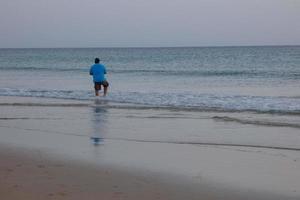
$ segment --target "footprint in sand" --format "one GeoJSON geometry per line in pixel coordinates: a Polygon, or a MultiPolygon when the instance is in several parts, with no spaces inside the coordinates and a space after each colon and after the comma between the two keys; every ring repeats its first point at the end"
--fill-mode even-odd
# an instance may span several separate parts
{"type": "Polygon", "coordinates": [[[57,195],[62,196],[67,196],[67,193],[65,192],[58,192],[57,195]]]}
{"type": "Polygon", "coordinates": [[[38,168],[45,168],[45,165],[39,164],[41,165],[37,165],[38,168]]]}
{"type": "Polygon", "coordinates": [[[15,172],[14,171],[14,170],[9,168],[5,170],[9,173],[15,172]]]}

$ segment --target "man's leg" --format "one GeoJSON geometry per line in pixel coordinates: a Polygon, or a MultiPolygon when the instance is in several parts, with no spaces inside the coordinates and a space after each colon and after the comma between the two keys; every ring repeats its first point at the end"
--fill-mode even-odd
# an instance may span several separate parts
{"type": "Polygon", "coordinates": [[[107,94],[107,90],[108,90],[109,83],[105,80],[102,84],[104,88],[104,96],[108,95],[107,94]]]}
{"type": "Polygon", "coordinates": [[[106,96],[107,92],[108,86],[104,86],[104,96],[106,96]]]}
{"type": "Polygon", "coordinates": [[[95,96],[99,96],[99,90],[101,89],[101,85],[95,83],[95,96]]]}

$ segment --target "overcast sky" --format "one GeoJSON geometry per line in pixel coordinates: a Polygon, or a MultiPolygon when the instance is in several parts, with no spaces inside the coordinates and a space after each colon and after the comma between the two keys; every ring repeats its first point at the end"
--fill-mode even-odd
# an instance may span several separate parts
{"type": "Polygon", "coordinates": [[[126,47],[179,46],[216,46],[239,45],[300,45],[300,0],[0,0],[0,48],[13,47],[126,47]]]}

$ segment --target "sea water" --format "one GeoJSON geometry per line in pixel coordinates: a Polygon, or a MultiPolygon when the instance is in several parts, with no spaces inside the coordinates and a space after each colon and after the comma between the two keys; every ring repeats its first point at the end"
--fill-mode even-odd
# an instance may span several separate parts
{"type": "MultiPolygon", "coordinates": [[[[82,104],[72,104],[72,106],[86,106],[95,108],[93,123],[94,129],[87,134],[94,138],[122,138],[140,141],[160,141],[198,144],[223,144],[251,146],[262,146],[299,149],[300,111],[300,46],[263,46],[261,47],[217,47],[171,48],[95,48],[39,49],[0,49],[0,96],[35,97],[44,97],[46,106],[49,98],[60,100],[65,99],[79,100],[82,104]],[[94,61],[94,57],[99,57],[107,69],[107,79],[110,84],[108,96],[95,100],[92,78],[89,74],[89,70],[94,61]],[[130,120],[122,125],[114,122],[112,126],[103,131],[103,122],[105,115],[98,110],[116,108],[123,108],[128,112],[123,121],[130,120]],[[134,122],[148,123],[148,129],[138,124],[131,124],[131,115],[137,115],[134,122]],[[184,125],[180,130],[180,123],[191,123],[191,126],[184,125]],[[144,113],[137,114],[135,109],[143,109],[144,113]],[[127,130],[127,135],[118,131],[123,129],[127,130]],[[153,126],[153,119],[162,119],[155,122],[157,126],[153,126]],[[155,113],[160,113],[159,116],[151,116],[155,113]],[[135,127],[129,130],[128,124],[135,127]],[[149,116],[142,115],[149,112],[149,116]],[[143,121],[144,117],[150,120],[143,121]]],[[[90,123],[90,113],[81,117],[90,123]]],[[[82,130],[82,133],[73,133],[85,136],[87,133],[82,130]]],[[[115,118],[116,111],[110,111],[115,118]]],[[[110,122],[105,125],[110,127],[110,122]]],[[[10,105],[7,101],[4,105],[10,105]]]]}
{"type": "Polygon", "coordinates": [[[99,57],[108,70],[107,78],[110,83],[109,94],[106,99],[111,102],[122,103],[128,103],[158,107],[168,107],[176,109],[183,109],[187,108],[199,110],[236,111],[241,112],[246,111],[294,114],[300,114],[300,46],[277,46],[263,47],[216,47],[182,48],[98,48],[22,49],[0,49],[0,96],[19,96],[42,97],[85,100],[89,101],[94,98],[92,79],[89,75],[89,68],[93,63],[95,57],[99,57]]]}

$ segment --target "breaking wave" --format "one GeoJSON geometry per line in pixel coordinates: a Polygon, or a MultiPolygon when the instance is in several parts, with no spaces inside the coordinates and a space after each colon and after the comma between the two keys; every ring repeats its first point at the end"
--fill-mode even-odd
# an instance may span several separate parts
{"type": "MultiPolygon", "coordinates": [[[[296,97],[280,97],[260,96],[224,95],[206,94],[184,93],[162,93],[154,92],[150,93],[136,92],[113,92],[101,100],[112,103],[119,103],[117,104],[110,104],[106,106],[123,108],[127,106],[134,107],[138,109],[166,109],[192,111],[207,111],[230,112],[255,112],[260,113],[281,114],[300,115],[300,99],[296,97]]],[[[77,90],[38,90],[22,89],[2,88],[0,91],[0,96],[12,96],[35,97],[80,100],[86,101],[86,103],[55,105],[58,106],[89,106],[91,101],[95,98],[91,91],[77,90]]],[[[227,121],[234,119],[222,119],[227,121]]]]}

